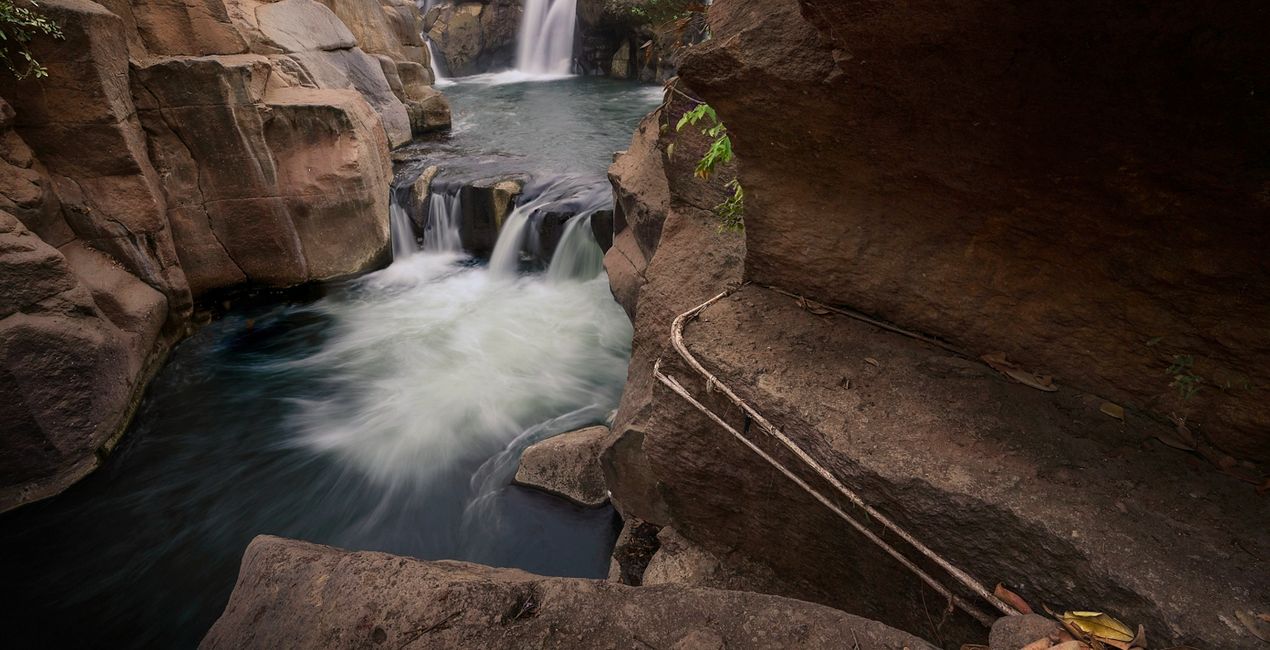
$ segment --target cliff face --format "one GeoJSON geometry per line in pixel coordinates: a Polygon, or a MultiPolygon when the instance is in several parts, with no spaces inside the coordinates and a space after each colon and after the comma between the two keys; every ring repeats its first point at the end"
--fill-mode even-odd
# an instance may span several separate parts
{"type": "Polygon", "coordinates": [[[1256,578],[1268,505],[1248,480],[1263,481],[1267,335],[1266,189],[1265,12],[1253,7],[1161,5],[1135,10],[1090,3],[1006,8],[984,4],[842,2],[719,0],[709,11],[712,39],[687,51],[677,89],[715,106],[732,139],[746,196],[744,245],[714,238],[719,191],[691,177],[702,143],[690,129],[676,135],[672,126],[688,100],[675,92],[660,122],[650,119],[610,170],[617,203],[617,235],[606,261],[614,294],[634,316],[636,327],[628,386],[603,461],[613,500],[625,517],[671,528],[752,589],[826,604],[886,622],[949,647],[982,642],[997,606],[931,558],[932,554],[988,590],[999,581],[1032,601],[1100,609],[1145,626],[1154,642],[1240,648],[1257,642],[1229,620],[1234,610],[1263,611],[1269,597],[1256,578]],[[995,351],[1035,373],[1053,374],[1057,391],[1041,391],[1010,380],[978,359],[995,351]],[[730,293],[685,323],[681,351],[670,347],[671,321],[722,290],[730,293]],[[1199,434],[1197,454],[1183,451],[1169,413],[1183,417],[1199,434]],[[917,570],[969,601],[935,615],[949,602],[917,570]],[[925,547],[924,552],[881,523],[877,513],[925,547]],[[918,570],[884,550],[880,538],[918,570]],[[858,518],[854,527],[830,508],[858,518]]]}
{"type": "Polygon", "coordinates": [[[40,5],[61,27],[65,41],[35,41],[33,53],[50,71],[45,80],[0,80],[0,166],[0,215],[9,244],[0,249],[2,282],[26,287],[8,293],[0,318],[0,398],[13,406],[0,423],[0,511],[56,492],[97,466],[99,453],[119,435],[150,373],[187,326],[196,297],[243,285],[286,286],[363,271],[386,251],[390,149],[425,131],[448,126],[449,106],[432,84],[418,9],[401,0],[282,0],[268,4],[246,0],[176,2],[55,0],[40,5]]]}
{"type": "Polygon", "coordinates": [[[1270,45],[1257,36],[1270,26],[1270,15],[1258,3],[1164,3],[1145,8],[1086,2],[1005,7],[988,2],[904,4],[781,0],[769,3],[720,2],[711,11],[713,39],[684,62],[682,77],[719,111],[744,162],[740,174],[747,191],[747,279],[848,306],[961,345],[977,354],[1000,352],[1029,369],[1135,409],[1188,416],[1192,427],[1238,458],[1270,461],[1268,390],[1270,294],[1268,173],[1270,45]]]}

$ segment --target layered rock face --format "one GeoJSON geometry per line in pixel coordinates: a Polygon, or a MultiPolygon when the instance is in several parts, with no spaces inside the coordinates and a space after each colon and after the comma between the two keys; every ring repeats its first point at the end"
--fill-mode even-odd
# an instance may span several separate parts
{"type": "Polygon", "coordinates": [[[756,594],[674,586],[634,588],[601,581],[534,576],[519,570],[497,569],[458,562],[425,562],[370,552],[352,553],[322,546],[270,537],[259,537],[248,547],[230,604],[199,647],[208,649],[298,647],[354,648],[386,646],[518,648],[627,648],[635,642],[654,648],[838,648],[849,638],[858,648],[934,648],[918,638],[868,620],[809,603],[756,594]]]}
{"type": "MultiPolygon", "coordinates": [[[[1266,63],[1256,31],[1221,9],[1203,12],[1179,5],[1135,13],[1093,4],[1064,8],[1062,16],[973,5],[892,8],[883,4],[727,1],[711,8],[712,38],[684,60],[678,89],[714,105],[733,138],[746,195],[746,234],[734,257],[712,239],[719,199],[690,180],[700,149],[691,131],[669,136],[651,119],[611,169],[620,231],[606,261],[615,295],[636,321],[630,380],[603,462],[613,501],[634,527],[673,526],[671,550],[642,559],[643,580],[725,584],[829,604],[950,645],[986,642],[988,630],[931,590],[909,570],[725,428],[724,423],[954,590],[969,590],[837,490],[827,475],[988,589],[999,580],[1037,602],[1103,609],[1145,626],[1155,642],[1241,648],[1257,642],[1231,616],[1266,608],[1268,593],[1256,581],[1266,507],[1254,487],[1230,475],[1257,477],[1267,438],[1245,427],[1268,414],[1258,401],[1267,283],[1264,234],[1254,226],[1264,215],[1266,112],[1256,109],[1266,63]],[[1008,380],[976,357],[1001,350],[1030,370],[1056,373],[1057,393],[1043,392],[1008,380]],[[713,380],[669,347],[672,320],[742,278],[753,281],[689,322],[682,342],[713,380]],[[1196,426],[1207,461],[1178,450],[1171,411],[1196,426]],[[720,390],[723,385],[775,425],[806,455],[796,456],[720,390]],[[685,204],[694,205],[703,225],[694,239],[677,238],[671,217],[685,204]],[[797,299],[801,295],[890,320],[915,336],[797,299]],[[656,361],[713,418],[651,374],[656,361]],[[1240,457],[1214,453],[1203,436],[1240,457]],[[655,155],[675,137],[674,157],[655,155]],[[1225,372],[1249,378],[1226,386],[1225,372]]],[[[673,124],[684,108],[678,99],[659,124],[673,124]]],[[[972,602],[994,616],[989,600],[972,602]]]]}
{"type": "Polygon", "coordinates": [[[1270,305],[1265,153],[1270,144],[1265,95],[1270,74],[1270,47],[1262,37],[1270,20],[1254,3],[1165,3],[1138,10],[1094,1],[1009,8],[982,2],[896,8],[880,3],[819,3],[782,0],[770,3],[720,2],[711,10],[713,39],[684,62],[682,77],[720,112],[744,161],[740,175],[748,192],[746,278],[855,308],[962,345],[976,354],[1003,352],[1022,366],[1135,409],[1188,416],[1190,427],[1240,459],[1270,461],[1270,409],[1266,408],[1270,305]]]}
{"type": "Polygon", "coordinates": [[[267,4],[247,0],[180,2],[53,0],[40,7],[60,25],[66,40],[32,42],[33,53],[49,70],[47,79],[0,82],[0,205],[9,242],[0,254],[4,284],[27,283],[9,297],[0,320],[5,402],[16,405],[2,422],[0,510],[54,493],[94,467],[102,450],[122,431],[138,393],[170,344],[186,330],[196,297],[244,285],[286,286],[363,271],[386,251],[390,148],[449,122],[449,106],[432,84],[418,9],[397,0],[284,0],[267,4]]]}
{"type": "Polygon", "coordinates": [[[515,61],[517,35],[523,9],[519,0],[483,0],[476,2],[454,2],[446,0],[432,7],[424,17],[424,24],[429,36],[441,54],[444,70],[452,76],[463,76],[512,67],[515,61]]]}
{"type": "MultiPolygon", "coordinates": [[[[576,52],[578,63],[584,73],[623,79],[636,79],[647,82],[665,82],[676,75],[680,57],[686,47],[702,41],[706,37],[704,16],[698,12],[683,11],[682,15],[667,3],[650,3],[643,0],[578,0],[579,42],[576,52]]],[[[685,1],[683,7],[692,6],[685,1]]]]}

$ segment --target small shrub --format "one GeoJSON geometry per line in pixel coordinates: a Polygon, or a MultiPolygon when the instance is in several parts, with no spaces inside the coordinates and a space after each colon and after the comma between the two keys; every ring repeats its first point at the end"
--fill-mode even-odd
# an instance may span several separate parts
{"type": "Polygon", "coordinates": [[[0,60],[10,73],[20,80],[29,77],[40,78],[47,77],[47,69],[38,62],[30,53],[29,44],[35,37],[46,36],[62,40],[63,36],[57,24],[37,12],[38,4],[30,1],[29,7],[16,5],[12,0],[0,0],[0,60]]]}

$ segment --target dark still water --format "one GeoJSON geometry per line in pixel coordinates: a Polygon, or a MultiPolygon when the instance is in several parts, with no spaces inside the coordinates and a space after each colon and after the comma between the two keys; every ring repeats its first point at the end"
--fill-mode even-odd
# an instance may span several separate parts
{"type": "MultiPolygon", "coordinates": [[[[453,252],[421,251],[360,279],[335,286],[320,301],[242,309],[204,328],[179,346],[151,386],[127,434],[103,467],[64,495],[0,516],[0,648],[190,648],[195,646],[227,602],[243,551],[254,535],[273,534],[355,549],[384,551],[426,559],[460,559],[554,575],[602,577],[619,524],[612,509],[582,510],[556,498],[508,485],[522,449],[539,438],[605,421],[616,407],[625,378],[631,329],[595,263],[535,273],[500,270],[453,252]]],[[[611,151],[623,148],[640,116],[656,102],[655,94],[636,86],[599,84],[593,97],[583,81],[565,80],[520,89],[459,83],[446,89],[472,122],[433,155],[461,144],[466,154],[495,145],[486,128],[505,127],[507,149],[530,173],[583,172],[601,180],[611,151]],[[553,152],[557,130],[573,119],[583,133],[577,156],[553,152]],[[503,112],[528,101],[509,128],[506,113],[482,119],[486,109],[503,112]],[[542,117],[536,144],[525,115],[542,117]]]]}

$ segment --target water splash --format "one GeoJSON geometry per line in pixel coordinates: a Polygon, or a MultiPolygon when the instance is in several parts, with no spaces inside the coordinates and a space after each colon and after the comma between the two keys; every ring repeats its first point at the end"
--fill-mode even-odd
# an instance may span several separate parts
{"type": "Polygon", "coordinates": [[[585,282],[550,283],[540,274],[507,278],[483,267],[455,263],[455,257],[423,252],[360,280],[361,288],[375,300],[323,303],[322,308],[337,324],[333,335],[317,354],[289,363],[330,379],[317,398],[301,400],[296,410],[302,445],[344,457],[377,483],[392,485],[435,481],[460,459],[492,457],[520,435],[567,412],[583,411],[593,422],[616,406],[625,373],[632,327],[612,298],[604,276],[585,282]]]}
{"type": "Polygon", "coordinates": [[[576,20],[576,0],[526,0],[521,28],[519,33],[516,69],[520,72],[532,74],[567,75],[572,72],[572,58],[576,20]]]}

